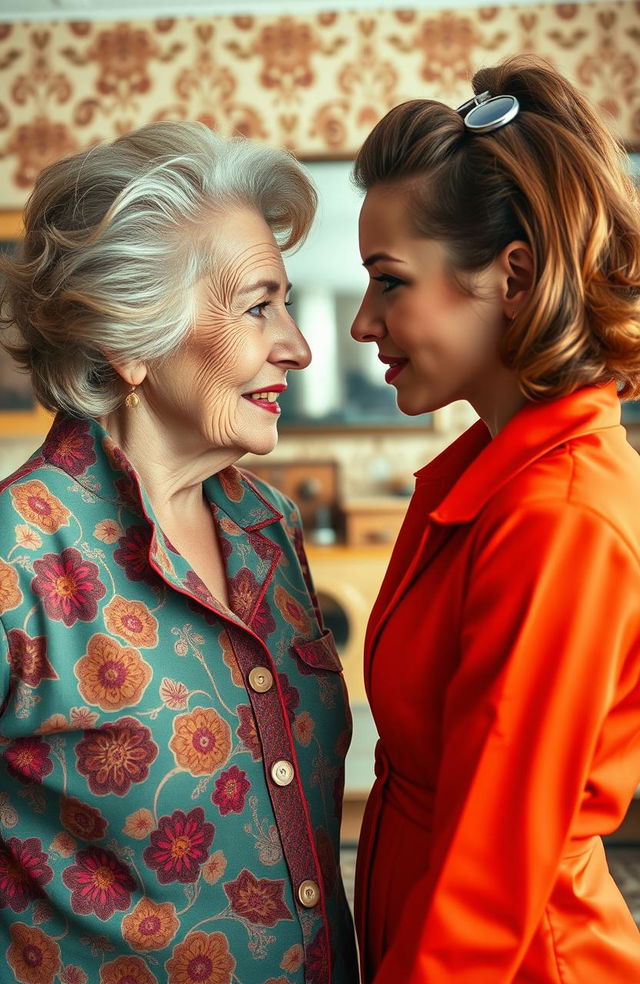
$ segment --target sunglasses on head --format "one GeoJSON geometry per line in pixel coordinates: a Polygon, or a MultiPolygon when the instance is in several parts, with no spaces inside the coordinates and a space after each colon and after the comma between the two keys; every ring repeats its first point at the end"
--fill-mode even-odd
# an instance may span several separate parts
{"type": "Polygon", "coordinates": [[[464,102],[456,111],[463,116],[465,127],[475,133],[488,133],[505,125],[515,118],[519,111],[519,103],[517,97],[510,95],[491,96],[490,92],[486,91],[464,102]]]}

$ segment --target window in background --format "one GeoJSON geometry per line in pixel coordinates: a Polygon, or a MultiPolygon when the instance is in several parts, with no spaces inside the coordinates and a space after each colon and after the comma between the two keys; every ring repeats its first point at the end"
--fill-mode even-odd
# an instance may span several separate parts
{"type": "Polygon", "coordinates": [[[315,428],[340,427],[368,428],[407,427],[425,428],[431,425],[431,414],[408,418],[397,409],[394,389],[383,381],[385,368],[377,358],[377,346],[358,344],[350,337],[350,327],[369,279],[362,267],[358,244],[358,219],[362,198],[351,182],[351,162],[326,161],[306,165],[318,189],[319,199],[318,215],[308,239],[298,252],[284,259],[293,288],[291,311],[311,347],[314,361],[303,373],[289,373],[289,389],[280,402],[282,408],[281,427],[315,428]]]}

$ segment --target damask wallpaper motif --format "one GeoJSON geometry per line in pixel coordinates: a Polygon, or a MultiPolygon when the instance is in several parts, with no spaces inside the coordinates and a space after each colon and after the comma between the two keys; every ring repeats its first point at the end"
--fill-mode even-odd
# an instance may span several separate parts
{"type": "Polygon", "coordinates": [[[289,148],[302,157],[351,157],[374,123],[394,104],[419,95],[456,103],[470,96],[469,79],[475,68],[524,49],[544,54],[578,83],[611,118],[617,132],[630,148],[640,146],[640,2],[609,2],[430,11],[327,12],[299,17],[238,16],[118,22],[62,22],[35,24],[0,24],[0,208],[21,208],[40,168],[57,157],[114,136],[153,119],[196,118],[225,133],[238,132],[289,148]]]}

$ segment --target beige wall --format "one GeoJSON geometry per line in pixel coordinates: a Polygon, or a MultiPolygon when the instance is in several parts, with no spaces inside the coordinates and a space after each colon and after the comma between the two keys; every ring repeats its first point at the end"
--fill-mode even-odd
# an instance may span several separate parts
{"type": "Polygon", "coordinates": [[[418,95],[457,103],[469,97],[469,80],[475,69],[519,51],[535,51],[549,58],[599,105],[629,148],[640,142],[640,60],[637,3],[619,1],[578,4],[539,4],[452,10],[411,10],[409,0],[406,10],[338,11],[291,16],[182,17],[117,22],[0,23],[0,208],[21,208],[37,172],[50,160],[156,119],[197,118],[225,133],[238,132],[290,148],[302,157],[351,157],[378,118],[391,106],[418,95]]]}

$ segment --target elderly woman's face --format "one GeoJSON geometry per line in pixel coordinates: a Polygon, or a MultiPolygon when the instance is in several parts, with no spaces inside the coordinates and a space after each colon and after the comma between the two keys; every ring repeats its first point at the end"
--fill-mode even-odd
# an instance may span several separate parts
{"type": "Polygon", "coordinates": [[[195,442],[203,438],[208,447],[263,454],[272,450],[277,440],[277,423],[280,411],[276,398],[286,387],[287,370],[305,368],[311,360],[309,348],[286,308],[290,289],[280,251],[269,227],[259,214],[248,209],[235,211],[215,222],[215,272],[197,284],[197,323],[190,337],[174,358],[149,374],[155,403],[162,402],[163,418],[189,430],[195,442]]]}

